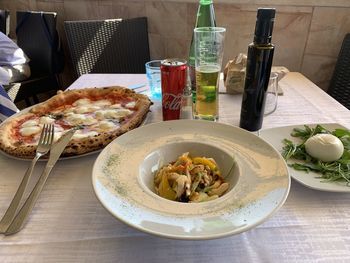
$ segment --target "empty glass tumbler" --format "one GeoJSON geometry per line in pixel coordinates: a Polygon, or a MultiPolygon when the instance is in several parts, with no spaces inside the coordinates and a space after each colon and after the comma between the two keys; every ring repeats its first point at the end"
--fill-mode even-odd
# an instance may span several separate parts
{"type": "Polygon", "coordinates": [[[154,61],[150,61],[145,64],[146,69],[146,73],[150,88],[150,94],[152,98],[157,99],[161,99],[161,77],[160,70],[161,60],[152,60],[154,61]]]}
{"type": "Polygon", "coordinates": [[[276,110],[277,106],[278,96],[278,74],[274,72],[272,72],[270,76],[268,87],[266,94],[265,104],[264,111],[264,115],[266,116],[272,113],[276,110]]]}

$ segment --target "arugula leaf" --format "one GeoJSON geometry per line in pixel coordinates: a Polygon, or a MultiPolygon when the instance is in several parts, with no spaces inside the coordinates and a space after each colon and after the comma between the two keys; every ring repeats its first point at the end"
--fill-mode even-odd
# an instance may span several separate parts
{"type": "Polygon", "coordinates": [[[294,128],[291,134],[291,136],[299,138],[303,141],[299,144],[297,144],[287,139],[283,139],[282,157],[286,160],[294,159],[303,161],[303,163],[291,163],[287,164],[294,169],[308,173],[312,171],[320,174],[320,178],[324,179],[327,181],[346,181],[348,186],[350,187],[350,131],[342,129],[337,129],[331,132],[320,125],[317,125],[314,129],[304,124],[304,129],[300,128],[294,128]],[[304,144],[307,139],[319,133],[325,133],[332,134],[340,139],[344,146],[344,152],[342,156],[339,160],[332,162],[325,162],[315,159],[306,152],[304,144]]]}
{"type": "Polygon", "coordinates": [[[332,133],[333,135],[339,138],[343,137],[344,136],[349,136],[350,138],[350,131],[342,129],[335,129],[332,133]]]}
{"type": "Polygon", "coordinates": [[[296,137],[298,137],[305,141],[316,134],[323,133],[330,133],[329,131],[320,125],[316,125],[316,126],[317,127],[313,128],[308,127],[310,126],[304,125],[304,129],[298,128],[294,128],[292,134],[291,132],[291,136],[296,137]]]}

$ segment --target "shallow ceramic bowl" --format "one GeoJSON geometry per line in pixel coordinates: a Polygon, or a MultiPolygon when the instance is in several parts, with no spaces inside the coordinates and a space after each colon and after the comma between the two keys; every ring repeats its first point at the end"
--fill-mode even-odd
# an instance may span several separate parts
{"type": "Polygon", "coordinates": [[[240,233],[248,230],[264,222],[283,205],[289,192],[290,180],[286,163],[278,152],[269,144],[260,138],[240,128],[228,125],[206,121],[190,120],[179,120],[150,124],[131,131],[121,136],[112,142],[100,153],[94,165],[92,175],[93,186],[97,197],[102,204],[112,215],[129,225],[142,231],[163,237],[194,240],[217,238],[240,233]],[[167,200],[155,194],[153,183],[153,172],[163,165],[173,161],[184,152],[189,152],[193,155],[211,157],[215,159],[230,185],[230,189],[222,196],[214,200],[201,203],[184,203],[167,200]],[[229,173],[234,158],[235,164],[234,169],[229,173]]]}

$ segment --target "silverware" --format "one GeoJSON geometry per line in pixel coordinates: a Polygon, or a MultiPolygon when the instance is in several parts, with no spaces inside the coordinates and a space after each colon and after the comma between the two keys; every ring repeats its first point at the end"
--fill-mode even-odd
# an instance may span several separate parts
{"type": "Polygon", "coordinates": [[[45,183],[53,167],[57,161],[73,135],[77,129],[71,129],[62,136],[57,143],[53,144],[50,151],[50,156],[46,166],[37,183],[24,204],[8,228],[5,233],[5,235],[10,235],[16,233],[21,230],[27,217],[28,217],[31,211],[34,206],[37,199],[42,190],[45,183]]]}
{"type": "Polygon", "coordinates": [[[35,156],[26,172],[16,193],[0,223],[0,233],[5,233],[7,229],[11,223],[18,209],[19,205],[24,193],[32,174],[35,165],[39,158],[49,152],[54,136],[54,126],[51,124],[45,124],[42,130],[39,140],[38,145],[35,156]]]}

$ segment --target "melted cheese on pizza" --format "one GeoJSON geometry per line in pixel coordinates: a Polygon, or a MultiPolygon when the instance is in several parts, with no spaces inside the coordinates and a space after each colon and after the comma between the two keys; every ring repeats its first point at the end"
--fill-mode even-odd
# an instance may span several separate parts
{"type": "Polygon", "coordinates": [[[76,101],[71,105],[75,106],[79,106],[91,104],[91,100],[86,98],[81,98],[83,99],[80,99],[76,101]]]}
{"type": "Polygon", "coordinates": [[[124,118],[130,115],[135,111],[130,109],[134,109],[136,105],[135,101],[128,102],[124,106],[120,103],[113,104],[108,100],[104,99],[95,101],[92,101],[88,99],[81,99],[72,104],[77,106],[66,110],[65,113],[67,122],[72,126],[77,125],[85,125],[89,126],[97,123],[98,126],[91,127],[92,129],[97,128],[97,130],[102,130],[106,131],[114,129],[118,127],[114,122],[106,121],[104,120],[112,120],[119,121],[124,118]]]}
{"type": "Polygon", "coordinates": [[[88,107],[86,106],[80,106],[76,108],[73,110],[73,111],[78,114],[82,114],[90,112],[88,107]]]}
{"type": "Polygon", "coordinates": [[[55,142],[61,137],[65,130],[72,128],[70,127],[82,126],[83,129],[77,131],[73,137],[76,139],[92,137],[101,132],[108,132],[117,129],[120,125],[121,121],[134,113],[136,104],[135,101],[121,103],[117,102],[112,102],[106,99],[92,100],[85,98],[83,98],[76,101],[70,106],[66,106],[61,110],[58,109],[50,113],[46,116],[36,117],[37,118],[27,120],[18,127],[19,135],[23,137],[27,143],[31,144],[37,142],[40,136],[40,133],[44,124],[54,124],[55,129],[54,140],[55,142]]]}
{"type": "Polygon", "coordinates": [[[42,116],[41,118],[40,116],[39,123],[42,124],[49,124],[54,123],[55,119],[52,118],[48,116],[42,116]]]}
{"type": "Polygon", "coordinates": [[[30,126],[28,127],[22,127],[20,130],[20,134],[23,136],[29,136],[37,134],[42,131],[40,126],[30,126]]]}
{"type": "Polygon", "coordinates": [[[83,138],[92,137],[98,135],[98,132],[94,131],[89,131],[79,130],[75,132],[72,138],[75,139],[79,139],[83,138]]]}
{"type": "Polygon", "coordinates": [[[132,112],[132,111],[128,109],[105,109],[107,110],[102,110],[96,111],[95,115],[99,120],[108,119],[119,119],[127,116],[133,113],[132,112]]]}
{"type": "Polygon", "coordinates": [[[88,106],[89,113],[90,112],[94,112],[100,109],[100,107],[101,106],[92,105],[88,106]]]}
{"type": "Polygon", "coordinates": [[[93,105],[96,106],[102,107],[105,106],[109,106],[113,104],[108,100],[104,100],[104,99],[102,100],[98,100],[93,102],[93,105]]]}
{"type": "Polygon", "coordinates": [[[98,128],[102,130],[103,131],[107,131],[112,130],[120,125],[117,125],[111,121],[105,120],[103,121],[101,121],[98,126],[98,128]]]}
{"type": "Polygon", "coordinates": [[[136,102],[134,101],[128,103],[124,106],[127,108],[134,108],[136,106],[136,102]]]}
{"type": "Polygon", "coordinates": [[[119,104],[114,104],[110,106],[110,108],[115,109],[121,109],[122,107],[122,105],[118,103],[119,104]]]}
{"type": "Polygon", "coordinates": [[[55,129],[53,141],[55,142],[59,140],[58,139],[62,136],[63,132],[64,131],[56,131],[55,129]]]}
{"type": "Polygon", "coordinates": [[[39,124],[39,120],[35,119],[33,120],[32,118],[31,120],[25,121],[21,126],[22,128],[36,126],[39,124]]]}
{"type": "Polygon", "coordinates": [[[83,124],[85,117],[85,115],[81,114],[69,113],[66,118],[67,122],[73,126],[75,125],[79,125],[83,124]]]}
{"type": "Polygon", "coordinates": [[[88,116],[84,119],[83,124],[84,125],[92,125],[98,122],[98,120],[92,116],[88,116]]]}

